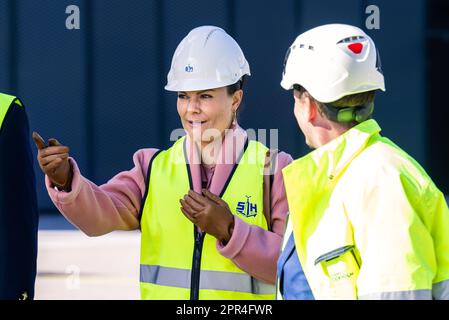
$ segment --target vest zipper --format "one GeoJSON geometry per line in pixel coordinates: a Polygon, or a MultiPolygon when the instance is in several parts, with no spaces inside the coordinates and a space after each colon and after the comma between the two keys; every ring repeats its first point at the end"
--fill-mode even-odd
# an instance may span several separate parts
{"type": "Polygon", "coordinates": [[[191,277],[191,285],[190,300],[199,300],[200,275],[201,267],[201,259],[203,243],[205,235],[205,232],[199,232],[194,224],[194,247],[192,264],[191,277]]]}

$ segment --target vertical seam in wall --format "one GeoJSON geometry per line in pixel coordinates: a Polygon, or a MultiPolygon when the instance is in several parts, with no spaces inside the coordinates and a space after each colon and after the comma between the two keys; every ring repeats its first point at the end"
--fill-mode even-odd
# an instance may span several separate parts
{"type": "MultiPolygon", "coordinates": [[[[294,30],[290,41],[285,48],[285,53],[287,52],[288,46],[290,46],[299,34],[303,32],[301,25],[302,20],[301,17],[302,13],[303,1],[299,0],[293,0],[293,13],[294,11],[293,20],[294,30]]],[[[299,154],[294,155],[294,158],[300,154],[308,153],[303,141],[303,136],[301,132],[296,130],[300,129],[297,127],[296,118],[294,121],[293,132],[296,132],[294,139],[295,150],[300,150],[299,154]]]]}
{"type": "Polygon", "coordinates": [[[94,125],[95,121],[95,96],[94,61],[95,57],[94,50],[94,34],[93,9],[92,0],[84,0],[80,15],[81,17],[81,30],[82,28],[84,33],[85,75],[85,81],[86,85],[85,90],[85,109],[84,116],[85,128],[86,130],[84,139],[85,139],[86,157],[87,163],[86,162],[87,176],[95,182],[96,174],[95,139],[95,129],[94,125]]]}
{"type": "Polygon", "coordinates": [[[235,0],[229,0],[225,3],[227,3],[227,30],[230,35],[234,38],[236,38],[236,22],[235,17],[236,7],[235,0]]]}
{"type": "Polygon", "coordinates": [[[299,34],[300,30],[300,23],[301,21],[300,16],[302,4],[302,1],[300,0],[293,0],[293,7],[294,17],[293,15],[294,23],[294,31],[295,35],[293,36],[297,36],[296,32],[297,33],[299,34]]]}
{"type": "Polygon", "coordinates": [[[17,28],[19,24],[17,11],[18,9],[18,5],[16,0],[8,0],[8,19],[9,24],[8,41],[9,54],[8,58],[9,72],[9,90],[11,94],[16,94],[18,87],[17,79],[18,67],[18,60],[17,56],[19,52],[18,43],[19,43],[18,32],[17,28]]]}
{"type": "Polygon", "coordinates": [[[361,6],[360,11],[361,9],[360,20],[360,28],[366,32],[367,34],[369,30],[366,30],[365,25],[366,18],[366,14],[365,11],[368,5],[368,1],[367,0],[363,0],[359,2],[361,6]]]}
{"type": "Polygon", "coordinates": [[[429,75],[429,67],[428,63],[430,55],[429,52],[431,47],[429,41],[429,11],[430,1],[422,1],[425,3],[422,4],[423,8],[424,19],[423,24],[423,50],[422,55],[423,61],[424,87],[423,95],[422,99],[424,108],[425,108],[424,113],[424,137],[423,141],[425,146],[423,151],[425,155],[423,165],[426,169],[432,165],[431,156],[431,151],[430,147],[432,143],[431,139],[430,128],[430,115],[432,110],[425,105],[430,101],[426,98],[429,97],[431,80],[429,75]]]}
{"type": "Polygon", "coordinates": [[[156,12],[158,13],[156,16],[156,39],[157,47],[156,45],[157,65],[157,75],[158,75],[156,83],[158,87],[154,90],[158,92],[157,99],[157,112],[158,136],[158,140],[160,148],[164,148],[162,147],[165,146],[165,131],[166,133],[168,119],[167,118],[167,113],[164,107],[165,105],[165,97],[164,90],[160,88],[164,86],[165,80],[166,70],[164,70],[165,64],[165,57],[164,53],[166,44],[164,40],[165,34],[164,22],[165,18],[164,1],[156,1],[156,12]]]}

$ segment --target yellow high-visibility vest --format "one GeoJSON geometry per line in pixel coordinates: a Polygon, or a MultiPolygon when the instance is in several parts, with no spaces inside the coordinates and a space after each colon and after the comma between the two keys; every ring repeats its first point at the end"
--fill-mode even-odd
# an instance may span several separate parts
{"type": "MultiPolygon", "coordinates": [[[[189,166],[186,161],[185,146],[186,138],[182,137],[170,149],[160,152],[154,156],[149,166],[146,194],[144,200],[141,221],[141,253],[140,282],[142,299],[274,299],[275,287],[260,281],[243,271],[229,259],[220,255],[216,247],[216,239],[212,236],[198,233],[195,226],[181,213],[179,200],[193,188],[189,166]]],[[[244,152],[225,186],[220,196],[229,206],[233,214],[237,215],[249,224],[256,225],[267,230],[267,224],[263,211],[263,172],[267,148],[259,142],[249,141],[245,147],[244,152]]]]}
{"type": "Polygon", "coordinates": [[[5,117],[9,108],[12,104],[12,103],[16,103],[21,106],[23,105],[17,97],[1,93],[0,94],[0,130],[1,130],[5,117]]]}
{"type": "Polygon", "coordinates": [[[297,253],[315,299],[449,299],[449,210],[444,197],[420,165],[392,142],[379,134],[380,128],[375,120],[368,120],[349,130],[344,134],[284,168],[283,173],[297,253]]]}

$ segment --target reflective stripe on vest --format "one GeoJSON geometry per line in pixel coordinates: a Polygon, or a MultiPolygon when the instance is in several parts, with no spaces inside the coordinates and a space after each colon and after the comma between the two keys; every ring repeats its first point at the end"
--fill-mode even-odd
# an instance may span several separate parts
{"type": "Polygon", "coordinates": [[[433,298],[437,300],[449,300],[449,280],[445,280],[438,283],[433,284],[432,291],[433,298]]]}
{"type": "Polygon", "coordinates": [[[22,105],[19,99],[18,99],[14,96],[9,95],[0,93],[0,130],[2,127],[2,125],[8,110],[10,106],[15,100],[17,104],[22,105]]]}
{"type": "Polygon", "coordinates": [[[364,295],[358,297],[359,300],[432,300],[432,294],[431,290],[411,290],[409,291],[387,292],[383,292],[364,295]]]}
{"type": "MultiPolygon", "coordinates": [[[[260,281],[245,273],[235,273],[205,270],[204,270],[201,271],[200,284],[200,289],[217,290],[222,290],[240,292],[255,294],[272,294],[273,290],[273,286],[260,281]]],[[[169,286],[189,289],[191,284],[191,269],[181,269],[150,265],[140,265],[140,282],[149,283],[165,286],[169,286]]]]}
{"type": "MultiPolygon", "coordinates": [[[[275,287],[270,285],[264,285],[240,269],[230,260],[221,255],[216,248],[216,239],[208,234],[205,235],[199,256],[197,247],[197,253],[192,260],[195,246],[194,237],[194,226],[180,211],[179,199],[183,198],[192,187],[190,166],[186,164],[185,145],[185,136],[176,142],[170,149],[160,152],[153,159],[149,169],[146,194],[144,198],[141,220],[141,299],[189,299],[199,281],[199,299],[274,299],[275,287]]],[[[229,206],[231,212],[249,224],[259,226],[267,231],[267,225],[263,211],[263,171],[267,148],[259,142],[249,141],[240,161],[227,181],[225,189],[220,196],[229,206]]]]}
{"type": "Polygon", "coordinates": [[[436,300],[449,300],[449,280],[445,280],[438,283],[433,284],[432,290],[415,290],[395,292],[385,292],[366,295],[358,297],[359,299],[366,300],[380,300],[378,299],[387,300],[431,300],[432,298],[436,300]]]}

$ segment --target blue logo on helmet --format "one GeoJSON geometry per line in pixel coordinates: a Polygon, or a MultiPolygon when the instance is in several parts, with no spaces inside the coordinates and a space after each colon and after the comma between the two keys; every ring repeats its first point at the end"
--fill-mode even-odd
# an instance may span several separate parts
{"type": "Polygon", "coordinates": [[[191,73],[192,71],[193,73],[193,68],[190,64],[185,67],[185,72],[191,73]]]}

